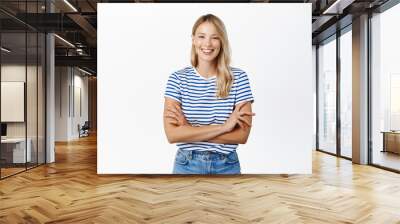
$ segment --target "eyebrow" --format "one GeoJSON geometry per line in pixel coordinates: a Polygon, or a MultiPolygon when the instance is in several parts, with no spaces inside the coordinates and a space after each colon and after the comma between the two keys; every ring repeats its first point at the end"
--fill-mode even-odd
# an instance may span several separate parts
{"type": "MultiPolygon", "coordinates": [[[[201,33],[196,33],[199,35],[205,35],[205,33],[199,32],[201,33]]],[[[217,36],[218,38],[218,34],[213,34],[210,36],[217,36]]]]}

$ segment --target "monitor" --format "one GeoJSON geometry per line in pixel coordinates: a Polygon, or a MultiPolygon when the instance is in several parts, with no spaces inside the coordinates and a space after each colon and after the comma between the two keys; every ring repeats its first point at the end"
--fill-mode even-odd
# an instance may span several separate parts
{"type": "Polygon", "coordinates": [[[7,124],[5,123],[1,123],[1,136],[7,136],[7,124]]]}

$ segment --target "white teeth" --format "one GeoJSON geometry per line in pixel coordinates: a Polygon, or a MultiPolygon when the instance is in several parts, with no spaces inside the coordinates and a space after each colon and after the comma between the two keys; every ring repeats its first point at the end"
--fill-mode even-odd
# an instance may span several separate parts
{"type": "Polygon", "coordinates": [[[213,49],[202,49],[202,52],[206,53],[210,53],[213,52],[213,49]]]}

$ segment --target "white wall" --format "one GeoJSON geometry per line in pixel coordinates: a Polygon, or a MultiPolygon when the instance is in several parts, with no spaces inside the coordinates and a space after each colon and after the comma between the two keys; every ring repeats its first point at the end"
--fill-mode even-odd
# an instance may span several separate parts
{"type": "Polygon", "coordinates": [[[313,107],[311,25],[311,4],[164,4],[147,4],[98,4],[98,169],[98,173],[171,173],[177,147],[168,143],[164,133],[162,119],[165,86],[169,75],[173,72],[190,64],[189,58],[192,26],[196,19],[203,14],[212,13],[220,17],[226,25],[233,54],[233,66],[247,71],[255,100],[252,108],[256,113],[248,143],[239,146],[238,151],[243,173],[311,173],[313,130],[313,107]]]}
{"type": "Polygon", "coordinates": [[[85,121],[88,121],[88,77],[86,76],[82,76],[83,73],[76,69],[74,71],[74,95],[75,93],[74,100],[75,98],[74,107],[75,113],[73,113],[72,126],[72,130],[71,130],[73,138],[75,138],[79,137],[78,129],[77,128],[78,124],[83,125],[85,121]],[[81,107],[81,112],[79,111],[79,107],[81,107]],[[80,93],[80,98],[79,96],[80,93]]]}
{"type": "Polygon", "coordinates": [[[68,116],[68,105],[69,107],[68,98],[69,100],[68,91],[69,78],[68,73],[68,67],[56,67],[55,70],[55,141],[68,141],[68,122],[67,124],[68,116]]]}
{"type": "Polygon", "coordinates": [[[81,72],[75,68],[69,67],[56,67],[55,96],[55,116],[56,124],[55,131],[56,129],[55,140],[58,141],[67,141],[79,138],[77,124],[83,125],[84,122],[88,120],[88,78],[81,72]],[[76,107],[77,104],[82,106],[82,114],[79,113],[79,108],[76,107]],[[77,97],[79,88],[80,90],[81,98],[77,97]],[[81,104],[79,103],[79,99],[81,100],[81,104]]]}

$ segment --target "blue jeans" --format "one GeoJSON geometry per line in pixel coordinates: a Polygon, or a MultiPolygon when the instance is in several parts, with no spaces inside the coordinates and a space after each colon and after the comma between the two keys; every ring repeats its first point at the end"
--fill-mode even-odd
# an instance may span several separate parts
{"type": "Polygon", "coordinates": [[[174,174],[240,174],[241,170],[240,163],[236,151],[232,152],[228,154],[224,154],[216,152],[206,151],[201,151],[203,152],[192,150],[183,150],[179,149],[176,154],[173,171],[174,174]]]}

